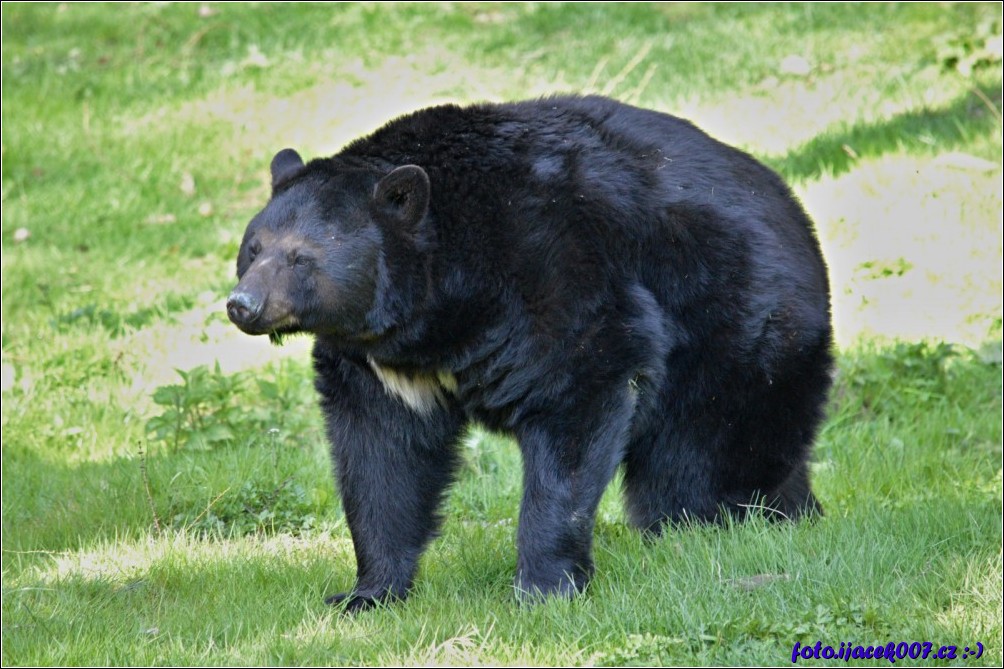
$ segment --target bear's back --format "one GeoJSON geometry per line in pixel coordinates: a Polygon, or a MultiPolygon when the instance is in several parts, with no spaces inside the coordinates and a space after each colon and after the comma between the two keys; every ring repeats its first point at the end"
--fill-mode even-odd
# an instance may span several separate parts
{"type": "Polygon", "coordinates": [[[477,201],[483,212],[509,205],[513,197],[566,197],[571,194],[595,209],[619,212],[612,224],[651,223],[652,216],[673,207],[701,207],[715,210],[723,216],[751,220],[783,235],[789,244],[815,246],[810,223],[779,177],[748,155],[710,137],[688,121],[664,113],[638,108],[599,96],[564,96],[501,104],[484,103],[465,107],[451,104],[424,109],[399,118],[345,148],[341,155],[369,157],[393,166],[415,163],[429,172],[436,195],[432,201],[448,212],[463,211],[465,202],[477,201]]]}
{"type": "MultiPolygon", "coordinates": [[[[537,303],[566,303],[602,293],[602,285],[627,279],[647,286],[664,306],[681,309],[712,294],[720,301],[758,302],[754,285],[822,327],[828,316],[828,283],[821,253],[809,220],[780,177],[751,157],[712,138],[684,119],[599,97],[562,96],[513,103],[435,106],[401,117],[345,148],[341,155],[373,160],[391,167],[415,163],[428,172],[432,193],[430,210],[439,240],[441,271],[478,267],[466,276],[486,280],[483,270],[517,281],[519,291],[537,303]]],[[[752,310],[772,309],[774,304],[754,304],[752,310]]]]}

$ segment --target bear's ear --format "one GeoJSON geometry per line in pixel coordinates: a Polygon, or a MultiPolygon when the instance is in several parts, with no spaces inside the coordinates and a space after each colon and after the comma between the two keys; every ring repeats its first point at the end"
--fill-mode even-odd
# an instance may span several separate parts
{"type": "Polygon", "coordinates": [[[304,163],[300,155],[294,149],[286,148],[277,153],[272,160],[270,168],[272,180],[272,186],[273,190],[289,179],[304,167],[304,163]]]}
{"type": "Polygon", "coordinates": [[[428,209],[430,198],[430,182],[426,173],[421,167],[414,165],[406,165],[395,169],[382,179],[375,187],[373,198],[374,204],[380,209],[408,226],[413,226],[423,219],[428,209]]]}

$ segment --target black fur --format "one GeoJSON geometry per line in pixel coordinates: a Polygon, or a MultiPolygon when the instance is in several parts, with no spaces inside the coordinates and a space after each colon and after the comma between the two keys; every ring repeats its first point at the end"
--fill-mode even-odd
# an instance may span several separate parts
{"type": "Polygon", "coordinates": [[[624,465],[627,509],[637,527],[658,533],[666,521],[719,519],[724,512],[743,518],[753,507],[790,519],[820,508],[810,490],[807,462],[830,382],[831,340],[827,275],[811,223],[779,177],[747,155],[711,139],[686,121],[597,97],[561,97],[517,103],[435,107],[396,120],[330,158],[303,162],[288,149],[273,160],[273,199],[248,227],[238,260],[239,283],[227,306],[234,321],[249,334],[314,333],[316,384],[327,423],[339,488],[358,558],[355,590],[329,599],[355,609],[407,595],[421,553],[438,527],[438,506],[457,469],[457,437],[470,419],[516,436],[524,456],[523,499],[519,517],[517,589],[531,595],[581,591],[592,573],[591,542],[597,503],[618,466],[624,465]]]}

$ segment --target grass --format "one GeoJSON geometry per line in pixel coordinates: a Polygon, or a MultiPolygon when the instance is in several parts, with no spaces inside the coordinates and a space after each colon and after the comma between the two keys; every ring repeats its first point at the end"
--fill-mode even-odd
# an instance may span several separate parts
{"type": "Polygon", "coordinates": [[[1001,74],[999,5],[605,5],[599,4],[5,5],[2,10],[2,424],[3,664],[771,664],[790,661],[793,644],[922,641],[964,647],[980,641],[987,652],[963,664],[996,665],[1002,660],[1001,275],[1001,74]],[[597,576],[583,598],[517,608],[511,592],[520,461],[513,442],[475,430],[465,439],[465,468],[447,503],[448,523],[424,559],[414,596],[400,605],[345,619],[322,605],[322,597],[352,584],[352,545],[334,491],[303,338],[277,350],[238,334],[221,313],[242,228],[267,197],[267,160],[283,145],[320,156],[403,111],[444,100],[510,99],[561,90],[599,92],[685,116],[767,161],[790,181],[815,219],[830,264],[841,367],[812,467],[825,518],[793,527],[756,522],[729,528],[685,527],[649,544],[626,526],[616,483],[604,497],[596,530],[597,576]]]}

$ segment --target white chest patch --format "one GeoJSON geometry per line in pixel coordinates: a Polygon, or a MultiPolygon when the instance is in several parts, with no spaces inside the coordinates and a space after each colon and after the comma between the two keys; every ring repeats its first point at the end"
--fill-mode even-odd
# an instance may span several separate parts
{"type": "Polygon", "coordinates": [[[412,410],[422,414],[429,414],[438,406],[446,406],[446,393],[457,394],[457,381],[450,372],[408,374],[380,365],[371,358],[367,358],[369,364],[382,384],[387,394],[396,397],[412,410]]]}

